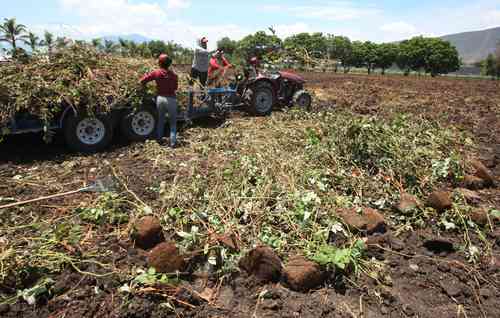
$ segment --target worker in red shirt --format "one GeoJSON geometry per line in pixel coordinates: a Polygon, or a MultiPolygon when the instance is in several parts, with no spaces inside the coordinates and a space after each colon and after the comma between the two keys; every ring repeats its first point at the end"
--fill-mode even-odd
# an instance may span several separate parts
{"type": "Polygon", "coordinates": [[[225,73],[228,68],[232,67],[228,60],[226,59],[222,50],[217,50],[213,55],[210,60],[208,72],[209,82],[210,84],[217,83],[221,80],[225,73]]]}
{"type": "Polygon", "coordinates": [[[145,85],[152,81],[156,81],[157,93],[157,97],[156,101],[158,113],[157,140],[161,143],[164,136],[165,128],[165,121],[166,113],[168,112],[170,124],[170,146],[175,148],[177,140],[177,131],[176,127],[177,123],[177,105],[176,92],[178,88],[178,76],[169,68],[172,64],[172,60],[167,54],[161,54],[158,61],[160,68],[157,69],[143,76],[140,80],[140,84],[145,85]]]}

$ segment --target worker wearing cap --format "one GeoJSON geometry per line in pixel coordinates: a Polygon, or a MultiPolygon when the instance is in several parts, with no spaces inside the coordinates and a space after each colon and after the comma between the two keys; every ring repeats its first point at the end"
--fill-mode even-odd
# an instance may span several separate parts
{"type": "Polygon", "coordinates": [[[198,80],[204,87],[206,84],[208,75],[209,61],[209,53],[207,49],[207,45],[208,41],[206,37],[202,37],[202,38],[198,40],[198,46],[195,50],[194,55],[191,72],[191,78],[194,80],[198,80]]]}
{"type": "Polygon", "coordinates": [[[259,74],[259,72],[258,68],[260,64],[260,62],[257,57],[252,57],[249,62],[249,74],[251,78],[257,78],[259,74]]]}
{"type": "Polygon", "coordinates": [[[218,84],[219,80],[224,76],[226,70],[232,66],[227,59],[226,59],[222,50],[217,50],[212,56],[210,60],[208,72],[209,83],[214,84],[218,84]]]}
{"type": "Polygon", "coordinates": [[[165,127],[165,121],[166,113],[168,112],[170,123],[170,146],[175,148],[177,140],[177,132],[176,128],[177,120],[177,105],[176,92],[178,88],[178,77],[170,68],[172,60],[167,54],[161,54],[159,57],[159,68],[147,74],[140,80],[140,84],[145,85],[149,82],[154,81],[156,82],[157,92],[157,99],[156,99],[158,114],[157,139],[160,143],[164,137],[165,127]]]}

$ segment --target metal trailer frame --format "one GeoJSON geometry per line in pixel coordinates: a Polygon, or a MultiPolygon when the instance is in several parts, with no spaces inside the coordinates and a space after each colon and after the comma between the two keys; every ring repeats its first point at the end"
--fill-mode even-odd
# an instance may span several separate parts
{"type": "MultiPolygon", "coordinates": [[[[195,119],[207,117],[213,114],[223,114],[235,109],[240,108],[245,105],[243,103],[233,104],[234,98],[237,94],[237,89],[229,87],[222,87],[218,88],[212,88],[205,90],[200,90],[196,91],[191,89],[188,90],[188,103],[185,111],[178,112],[178,122],[195,120],[195,119]],[[194,103],[194,98],[198,94],[205,97],[201,100],[201,104],[197,107],[194,103]]],[[[45,131],[51,131],[63,129],[65,118],[69,115],[76,115],[77,111],[74,107],[68,106],[49,126],[45,127],[41,119],[34,116],[28,119],[17,120],[13,117],[7,125],[0,128],[0,136],[24,134],[25,133],[37,133],[45,131]]],[[[127,108],[113,109],[109,114],[113,116],[127,110],[127,108]]],[[[155,103],[156,98],[153,98],[153,102],[155,103]]]]}

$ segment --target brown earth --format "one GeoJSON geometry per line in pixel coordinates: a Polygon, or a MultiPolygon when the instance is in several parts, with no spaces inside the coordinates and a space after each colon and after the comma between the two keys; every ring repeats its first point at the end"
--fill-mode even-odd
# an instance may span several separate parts
{"type": "MultiPolygon", "coordinates": [[[[190,282],[193,287],[172,293],[160,288],[154,292],[148,291],[129,298],[121,296],[116,290],[124,283],[118,274],[104,276],[86,275],[70,267],[54,276],[53,296],[40,300],[35,306],[21,301],[12,305],[0,304],[0,317],[289,317],[500,317],[500,230],[496,228],[489,232],[487,239],[491,244],[491,254],[472,265],[459,251],[444,251],[426,244],[438,234],[429,229],[400,232],[390,227],[390,232],[378,238],[376,244],[369,244],[368,256],[386,265],[377,271],[347,278],[341,275],[332,276],[317,290],[306,293],[293,292],[279,283],[262,283],[243,272],[208,286],[198,286],[196,280],[190,282]],[[164,309],[165,294],[175,295],[176,313],[164,309]],[[204,296],[207,290],[213,292],[208,302],[204,296]]],[[[318,101],[318,108],[348,109],[356,113],[384,116],[397,112],[405,112],[420,117],[439,120],[443,126],[453,126],[471,134],[481,160],[495,176],[500,176],[500,82],[467,79],[415,77],[318,74],[304,74],[318,101]]],[[[160,180],[174,180],[180,173],[190,177],[190,170],[176,171],[158,168],[143,144],[127,145],[121,142],[107,152],[90,156],[79,156],[68,153],[60,141],[52,145],[45,145],[33,136],[10,137],[0,145],[0,197],[21,200],[77,188],[95,178],[111,174],[111,165],[127,180],[130,190],[149,203],[158,201],[157,194],[148,188],[160,180]],[[36,177],[39,171],[44,171],[44,178],[36,177]]],[[[112,264],[115,270],[147,265],[147,253],[134,248],[124,233],[116,233],[112,225],[103,225],[98,232],[82,229],[90,233],[78,249],[100,252],[99,261],[112,264]]],[[[23,225],[33,213],[41,220],[49,220],[67,215],[82,202],[94,201],[98,194],[84,193],[73,196],[35,204],[14,215],[0,211],[0,221],[8,220],[23,225]]],[[[182,149],[167,154],[169,160],[191,163],[202,161],[200,167],[207,170],[219,165],[217,158],[203,159],[184,156],[182,149]]],[[[500,209],[500,191],[496,188],[477,190],[482,203],[500,209]]],[[[0,286],[0,294],[12,294],[16,290],[30,287],[40,274],[26,275],[21,287],[8,281],[0,286]]],[[[451,244],[461,245],[462,234],[450,232],[438,237],[451,244]]],[[[85,272],[105,274],[102,268],[92,263],[78,269],[85,272]]],[[[218,126],[203,121],[197,124],[210,131],[218,126]]],[[[69,246],[61,248],[71,255],[82,252],[69,246]]],[[[193,138],[188,130],[183,132],[186,139],[193,138]]],[[[472,240],[480,240],[475,233],[470,233],[472,240]]],[[[19,228],[16,233],[23,238],[23,229],[19,228]]],[[[246,121],[262,119],[241,118],[246,121]]]]}

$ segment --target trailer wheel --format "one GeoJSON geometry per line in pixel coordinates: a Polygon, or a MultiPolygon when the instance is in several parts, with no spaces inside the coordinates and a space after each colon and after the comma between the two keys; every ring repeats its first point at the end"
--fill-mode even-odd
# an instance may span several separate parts
{"type": "Polygon", "coordinates": [[[275,103],[274,93],[272,85],[266,82],[260,82],[253,87],[247,90],[247,98],[249,102],[250,106],[250,110],[254,115],[264,116],[269,115],[272,111],[273,107],[275,103]]]}
{"type": "Polygon", "coordinates": [[[144,107],[128,114],[123,117],[120,124],[121,132],[129,141],[133,142],[137,142],[144,141],[153,137],[156,131],[158,120],[158,115],[156,110],[152,107],[144,107]]]}
{"type": "Polygon", "coordinates": [[[311,110],[312,99],[311,94],[304,90],[300,90],[295,93],[293,97],[293,106],[296,106],[304,110],[309,111],[311,110]]]}
{"type": "Polygon", "coordinates": [[[67,118],[63,127],[65,139],[68,146],[75,151],[86,153],[94,153],[104,150],[111,143],[113,136],[113,125],[110,117],[101,115],[94,116],[86,115],[79,115],[67,118]]]}

